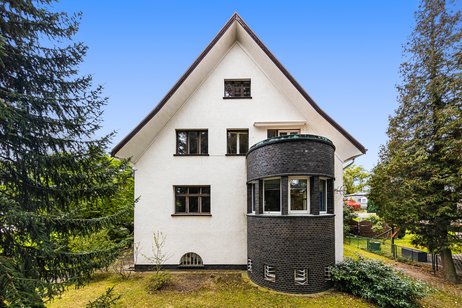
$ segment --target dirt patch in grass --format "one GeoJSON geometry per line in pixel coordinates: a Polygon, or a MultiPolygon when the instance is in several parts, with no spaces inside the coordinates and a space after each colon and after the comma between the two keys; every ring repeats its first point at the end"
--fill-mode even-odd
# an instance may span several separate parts
{"type": "Polygon", "coordinates": [[[171,275],[171,280],[161,291],[172,291],[184,293],[199,291],[204,290],[217,290],[227,285],[236,285],[240,283],[241,279],[241,273],[224,273],[196,272],[172,272],[171,275]]]}

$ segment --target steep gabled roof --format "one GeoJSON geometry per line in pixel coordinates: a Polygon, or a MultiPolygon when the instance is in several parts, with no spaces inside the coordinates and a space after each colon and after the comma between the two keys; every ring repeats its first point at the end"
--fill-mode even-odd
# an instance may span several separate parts
{"type": "Polygon", "coordinates": [[[313,108],[328,122],[356,147],[361,153],[365,154],[367,150],[363,145],[352,136],[320,108],[301,86],[269,50],[257,36],[237,13],[234,13],[228,21],[194,62],[180,78],[166,95],[150,113],[124,138],[115,146],[111,152],[111,156],[116,156],[119,151],[152,119],[155,117],[170,99],[178,90],[204,59],[207,56],[217,43],[232,26],[235,22],[239,24],[268,57],[313,108]]]}

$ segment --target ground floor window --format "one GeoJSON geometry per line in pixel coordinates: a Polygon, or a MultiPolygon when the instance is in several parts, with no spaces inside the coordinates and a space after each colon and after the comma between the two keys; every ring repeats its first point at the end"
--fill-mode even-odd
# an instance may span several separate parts
{"type": "Polygon", "coordinates": [[[174,186],[175,196],[175,213],[193,214],[198,213],[210,213],[210,186],[174,186]]]}
{"type": "Polygon", "coordinates": [[[263,181],[264,189],[264,202],[263,200],[264,206],[264,212],[281,212],[281,182],[279,178],[275,179],[268,179],[263,181]]]}

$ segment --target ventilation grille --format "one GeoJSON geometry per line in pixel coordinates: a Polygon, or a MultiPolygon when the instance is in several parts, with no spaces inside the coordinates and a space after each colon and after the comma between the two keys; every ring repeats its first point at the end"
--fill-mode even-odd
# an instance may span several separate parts
{"type": "Polygon", "coordinates": [[[298,269],[294,270],[294,281],[296,285],[307,285],[308,283],[308,270],[306,269],[298,269]]]}
{"type": "Polygon", "coordinates": [[[247,264],[247,271],[252,272],[253,268],[253,263],[251,259],[249,257],[247,264]]]}
{"type": "Polygon", "coordinates": [[[332,280],[331,274],[331,270],[330,265],[329,267],[325,267],[324,276],[325,280],[328,281],[332,280]]]}
{"type": "Polygon", "coordinates": [[[184,254],[181,259],[180,262],[180,266],[185,267],[203,267],[203,262],[201,257],[197,254],[192,252],[187,252],[189,253],[184,254]]]}
{"type": "Polygon", "coordinates": [[[276,274],[275,269],[273,266],[266,265],[265,264],[264,269],[265,280],[272,282],[275,282],[276,278],[276,274]]]}

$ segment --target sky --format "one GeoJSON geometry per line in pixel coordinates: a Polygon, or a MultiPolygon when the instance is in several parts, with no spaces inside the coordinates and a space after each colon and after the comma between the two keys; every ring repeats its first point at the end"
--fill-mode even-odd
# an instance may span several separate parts
{"type": "Polygon", "coordinates": [[[110,98],[104,113],[102,133],[117,131],[113,146],[133,129],[157,104],[209,43],[234,12],[238,12],[263,42],[318,104],[325,111],[368,149],[367,154],[356,159],[356,163],[369,170],[377,163],[379,147],[387,141],[388,118],[398,106],[396,86],[400,82],[399,67],[403,59],[402,47],[414,27],[414,12],[418,6],[418,0],[310,1],[170,1],[62,0],[53,6],[55,10],[83,13],[80,30],[75,39],[89,45],[89,51],[81,67],[81,73],[92,73],[95,83],[104,85],[104,95],[110,98]]]}

